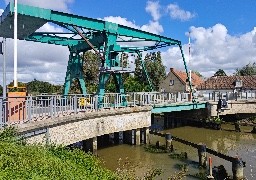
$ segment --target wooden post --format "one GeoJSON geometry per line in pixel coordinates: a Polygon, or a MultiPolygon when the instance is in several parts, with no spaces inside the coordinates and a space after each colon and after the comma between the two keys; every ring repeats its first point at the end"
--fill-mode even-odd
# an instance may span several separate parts
{"type": "Polygon", "coordinates": [[[206,149],[206,145],[202,144],[198,146],[198,150],[199,162],[199,166],[206,167],[207,165],[207,156],[206,149]]]}
{"type": "Polygon", "coordinates": [[[170,133],[166,133],[168,134],[165,134],[166,146],[166,150],[168,150],[172,152],[173,150],[172,139],[172,135],[170,133]]]}
{"type": "Polygon", "coordinates": [[[242,180],[244,178],[243,173],[243,163],[241,158],[236,157],[236,159],[235,157],[232,163],[232,167],[233,177],[234,180],[242,180]]]}

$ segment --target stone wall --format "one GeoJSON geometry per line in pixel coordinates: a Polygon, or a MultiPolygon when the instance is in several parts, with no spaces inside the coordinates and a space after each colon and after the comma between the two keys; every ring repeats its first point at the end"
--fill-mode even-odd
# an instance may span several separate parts
{"type": "Polygon", "coordinates": [[[26,136],[28,143],[46,143],[47,141],[56,144],[60,144],[67,145],[84,140],[95,137],[116,132],[148,127],[151,125],[151,107],[145,106],[143,107],[132,107],[126,108],[101,111],[86,113],[81,113],[76,115],[53,119],[45,121],[34,122],[23,124],[17,125],[18,130],[21,134],[26,136]],[[41,131],[43,133],[37,133],[41,131]]]}
{"type": "Polygon", "coordinates": [[[224,109],[223,110],[218,112],[217,110],[217,106],[218,102],[209,102],[207,106],[209,114],[209,116],[217,116],[219,113],[219,115],[236,114],[240,114],[247,113],[245,114],[252,113],[252,114],[256,113],[256,101],[228,101],[228,108],[224,109]]]}

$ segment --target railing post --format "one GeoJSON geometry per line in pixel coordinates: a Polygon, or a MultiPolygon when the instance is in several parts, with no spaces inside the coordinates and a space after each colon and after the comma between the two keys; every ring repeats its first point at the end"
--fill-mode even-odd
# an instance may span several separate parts
{"type": "Polygon", "coordinates": [[[135,103],[136,99],[135,95],[137,94],[133,93],[133,105],[135,108],[135,104],[137,103],[135,103]]]}
{"type": "Polygon", "coordinates": [[[28,99],[28,112],[27,110],[28,114],[28,121],[31,121],[32,107],[31,109],[32,105],[32,97],[31,95],[28,99]]]}
{"type": "Polygon", "coordinates": [[[50,117],[53,117],[53,97],[51,97],[50,100],[50,117]]]}
{"type": "Polygon", "coordinates": [[[246,99],[248,99],[248,92],[246,92],[246,99]]]}
{"type": "Polygon", "coordinates": [[[209,98],[207,99],[211,100],[210,97],[210,92],[209,94],[209,98]]]}
{"type": "Polygon", "coordinates": [[[215,103],[215,92],[213,92],[213,100],[215,103]]]}
{"type": "Polygon", "coordinates": [[[74,99],[73,106],[74,104],[74,113],[77,114],[77,106],[78,100],[76,94],[73,99],[74,99]]]}

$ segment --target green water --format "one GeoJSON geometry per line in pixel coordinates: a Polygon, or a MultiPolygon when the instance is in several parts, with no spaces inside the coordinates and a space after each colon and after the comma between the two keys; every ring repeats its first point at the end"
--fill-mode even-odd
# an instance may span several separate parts
{"type": "MultiPolygon", "coordinates": [[[[162,131],[164,132],[168,132],[176,136],[195,143],[204,143],[210,148],[227,155],[234,156],[238,155],[240,157],[246,162],[246,166],[244,170],[244,174],[248,180],[256,179],[256,134],[247,133],[253,128],[247,127],[242,127],[242,133],[232,131],[235,128],[231,125],[223,125],[223,130],[220,131],[186,126],[162,131]]],[[[116,146],[105,148],[98,151],[99,156],[104,162],[106,167],[113,170],[123,165],[121,164],[128,161],[131,163],[126,166],[130,169],[134,169],[136,174],[137,175],[142,177],[147,170],[151,168],[161,168],[164,172],[157,179],[167,179],[173,174],[179,171],[176,164],[184,164],[184,162],[172,159],[166,154],[156,154],[145,152],[143,146],[120,145],[116,146]]],[[[196,162],[198,162],[197,149],[185,145],[177,142],[173,142],[174,148],[179,152],[188,152],[188,162],[190,162],[189,169],[189,173],[194,174],[199,172],[196,162]]],[[[214,166],[224,165],[229,175],[232,175],[231,162],[219,158],[210,154],[207,155],[212,157],[214,166]]],[[[163,144],[165,143],[165,139],[151,135],[150,137],[151,143],[155,143],[158,139],[163,144]]],[[[190,176],[183,179],[193,179],[190,176]]]]}

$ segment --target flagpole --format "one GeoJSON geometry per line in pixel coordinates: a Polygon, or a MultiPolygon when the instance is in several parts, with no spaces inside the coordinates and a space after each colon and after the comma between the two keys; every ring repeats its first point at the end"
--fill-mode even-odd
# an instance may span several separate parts
{"type": "Polygon", "coordinates": [[[190,37],[190,31],[189,33],[189,54],[188,58],[189,70],[190,68],[189,73],[189,81],[192,83],[191,79],[192,81],[191,74],[192,73],[191,70],[192,72],[190,65],[191,67],[190,59],[191,61],[191,56],[190,52],[191,48],[190,37]]]}
{"type": "Polygon", "coordinates": [[[14,0],[14,87],[18,87],[17,78],[17,20],[18,16],[17,11],[17,0],[14,0]]]}

